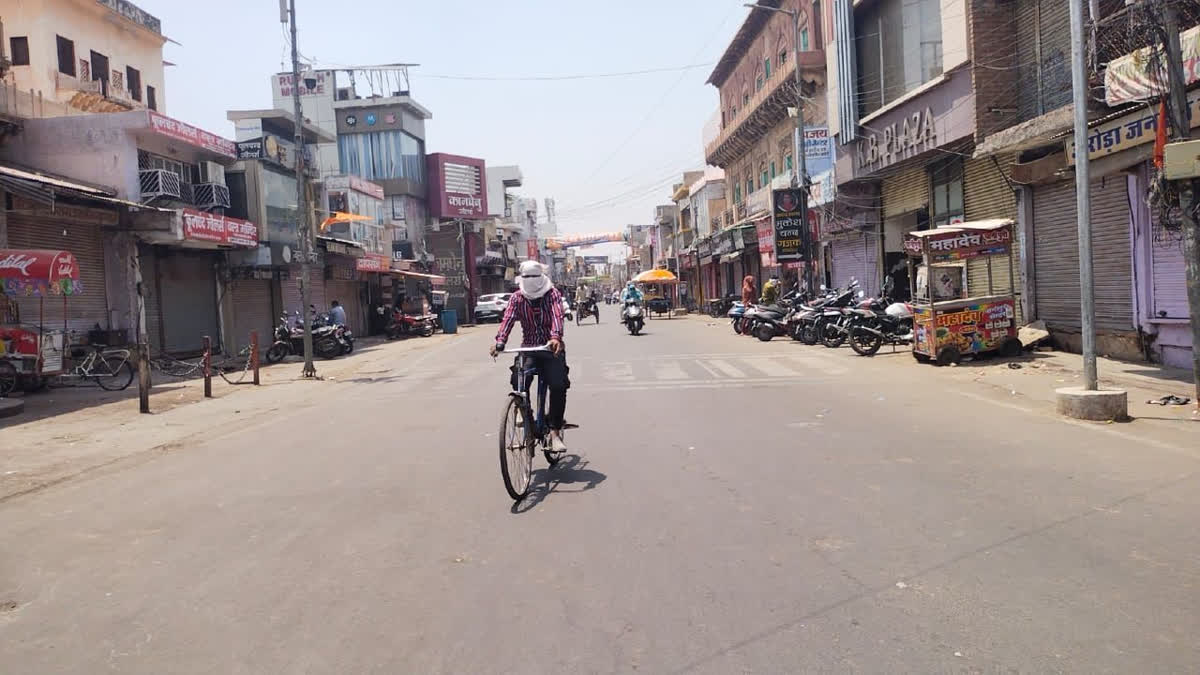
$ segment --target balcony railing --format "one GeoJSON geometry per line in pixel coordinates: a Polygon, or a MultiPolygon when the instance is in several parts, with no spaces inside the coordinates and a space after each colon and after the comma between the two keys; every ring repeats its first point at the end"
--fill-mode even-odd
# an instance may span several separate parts
{"type": "MultiPolygon", "coordinates": [[[[705,144],[705,157],[709,164],[726,167],[729,162],[739,156],[730,142],[743,135],[747,146],[759,138],[772,126],[787,115],[786,108],[795,105],[794,83],[797,64],[792,60],[778,68],[766,82],[764,87],[751,95],[748,102],[738,106],[737,114],[727,121],[716,138],[705,144]]],[[[804,81],[816,81],[824,85],[825,55],[823,51],[810,50],[800,53],[800,66],[804,81]]]]}

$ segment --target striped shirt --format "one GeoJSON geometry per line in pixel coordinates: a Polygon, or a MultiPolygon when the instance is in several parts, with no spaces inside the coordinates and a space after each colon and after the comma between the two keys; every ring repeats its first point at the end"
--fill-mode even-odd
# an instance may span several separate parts
{"type": "Polygon", "coordinates": [[[546,345],[551,339],[562,340],[564,329],[564,315],[562,293],[556,288],[552,288],[538,300],[531,300],[519,291],[512,295],[507,306],[496,337],[496,343],[505,344],[513,328],[514,320],[519,319],[522,327],[523,336],[522,347],[534,347],[546,345]]]}

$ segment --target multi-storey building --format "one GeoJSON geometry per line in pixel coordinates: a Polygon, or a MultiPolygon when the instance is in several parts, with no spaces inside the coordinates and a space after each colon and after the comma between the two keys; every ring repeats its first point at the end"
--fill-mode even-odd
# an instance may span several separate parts
{"type": "MultiPolygon", "coordinates": [[[[796,73],[798,68],[806,97],[819,99],[825,84],[825,59],[820,0],[760,0],[762,8],[752,9],[707,80],[719,90],[719,125],[710,125],[705,142],[705,161],[724,170],[729,207],[721,222],[721,229],[696,246],[702,263],[706,258],[719,266],[712,289],[714,293],[734,293],[743,275],[761,275],[763,252],[759,251],[757,230],[770,220],[770,197],[772,188],[788,185],[795,163],[795,121],[788,113],[797,106],[796,73]],[[781,9],[799,13],[800,21],[798,59],[791,15],[771,9],[781,9]]],[[[818,129],[824,124],[824,106],[805,105],[806,124],[818,129]]]]}

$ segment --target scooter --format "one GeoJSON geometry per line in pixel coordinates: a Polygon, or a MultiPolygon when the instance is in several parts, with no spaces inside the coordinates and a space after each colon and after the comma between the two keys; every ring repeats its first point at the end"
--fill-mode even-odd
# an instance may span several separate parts
{"type": "Polygon", "coordinates": [[[637,336],[644,326],[644,317],[641,304],[634,300],[626,300],[624,306],[622,313],[622,322],[628,330],[630,335],[637,336]]]}
{"type": "Polygon", "coordinates": [[[777,336],[788,334],[790,317],[794,314],[793,302],[797,294],[795,290],[780,299],[779,304],[757,306],[746,312],[745,320],[750,322],[750,332],[761,341],[766,342],[777,336]]]}
{"type": "Polygon", "coordinates": [[[744,327],[744,316],[747,310],[747,306],[740,301],[736,301],[728,312],[727,317],[731,319],[731,324],[733,329],[736,334],[742,334],[744,327]]]}

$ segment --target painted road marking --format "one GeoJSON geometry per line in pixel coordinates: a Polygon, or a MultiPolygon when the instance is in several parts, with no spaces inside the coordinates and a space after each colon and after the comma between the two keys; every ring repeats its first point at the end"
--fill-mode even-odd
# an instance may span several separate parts
{"type": "Polygon", "coordinates": [[[710,359],[706,361],[707,365],[714,369],[726,377],[739,378],[744,378],[748,377],[747,373],[739,369],[726,360],[720,359],[710,359]]]}

